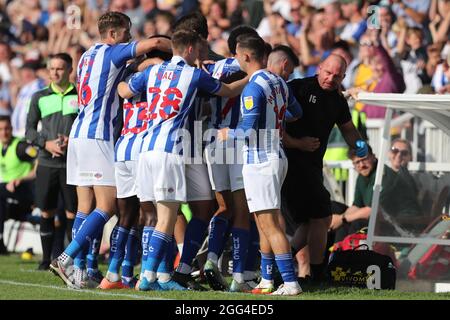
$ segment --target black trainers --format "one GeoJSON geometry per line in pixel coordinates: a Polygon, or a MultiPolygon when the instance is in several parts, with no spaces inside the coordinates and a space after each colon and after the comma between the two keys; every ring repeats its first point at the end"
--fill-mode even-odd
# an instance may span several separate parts
{"type": "Polygon", "coordinates": [[[50,270],[50,262],[48,261],[41,261],[38,266],[37,270],[42,271],[46,271],[50,270]]]}
{"type": "Polygon", "coordinates": [[[207,291],[207,289],[196,282],[190,274],[185,274],[178,272],[174,272],[173,276],[172,274],[172,279],[182,286],[190,290],[197,291],[207,291]]]}
{"type": "Polygon", "coordinates": [[[207,260],[204,266],[204,273],[206,277],[208,283],[211,288],[216,291],[228,291],[229,287],[226,281],[219,270],[216,264],[214,264],[211,260],[207,260]]]}
{"type": "Polygon", "coordinates": [[[311,281],[311,276],[309,275],[304,276],[306,277],[297,277],[297,281],[302,288],[305,287],[307,287],[311,285],[312,279],[311,281]]]}

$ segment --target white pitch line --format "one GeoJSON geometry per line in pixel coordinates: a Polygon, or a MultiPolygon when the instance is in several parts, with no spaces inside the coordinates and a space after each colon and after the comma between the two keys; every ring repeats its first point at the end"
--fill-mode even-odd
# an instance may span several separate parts
{"type": "Polygon", "coordinates": [[[169,299],[162,298],[156,297],[150,297],[138,295],[114,293],[98,291],[90,290],[77,290],[61,287],[50,285],[44,285],[29,283],[25,283],[6,280],[0,280],[0,284],[6,284],[20,286],[45,288],[58,290],[74,292],[75,293],[80,292],[92,294],[97,295],[109,296],[124,297],[139,299],[148,300],[171,300],[169,299]]]}

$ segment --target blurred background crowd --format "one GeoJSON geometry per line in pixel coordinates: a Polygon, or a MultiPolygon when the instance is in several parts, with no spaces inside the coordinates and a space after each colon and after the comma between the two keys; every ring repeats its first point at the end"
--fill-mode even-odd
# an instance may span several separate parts
{"type": "MultiPolygon", "coordinates": [[[[72,56],[75,66],[84,51],[98,40],[97,19],[101,13],[109,10],[125,12],[131,18],[133,37],[138,39],[156,34],[170,35],[171,25],[179,16],[199,9],[207,19],[209,28],[208,42],[214,51],[224,56],[230,56],[226,41],[229,31],[240,24],[246,24],[256,28],[260,35],[272,45],[283,44],[291,46],[300,58],[301,64],[292,76],[299,77],[314,75],[317,65],[332,52],[340,54],[348,61],[347,75],[344,83],[345,89],[352,93],[362,90],[374,92],[413,93],[450,93],[450,87],[450,0],[237,0],[77,0],[73,1],[41,0],[0,0],[0,114],[11,114],[15,136],[23,136],[27,109],[32,94],[49,82],[45,63],[49,55],[59,52],[67,52],[72,56]]],[[[383,108],[355,104],[357,111],[364,111],[368,118],[384,118],[383,108]]],[[[76,67],[71,77],[74,82],[76,67]]]]}

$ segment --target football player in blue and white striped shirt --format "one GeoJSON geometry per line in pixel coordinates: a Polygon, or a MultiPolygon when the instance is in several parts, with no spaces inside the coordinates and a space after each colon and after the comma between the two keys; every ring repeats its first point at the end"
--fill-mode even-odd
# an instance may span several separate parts
{"type": "Polygon", "coordinates": [[[86,286],[88,278],[87,273],[94,282],[99,282],[98,271],[95,258],[98,248],[104,225],[116,210],[115,205],[116,191],[114,173],[114,152],[113,129],[119,105],[119,99],[116,91],[117,85],[121,79],[127,61],[136,56],[141,55],[157,47],[166,51],[170,51],[170,41],[166,39],[156,38],[129,43],[131,22],[128,16],[119,12],[109,12],[104,14],[99,18],[98,25],[101,42],[94,45],[83,54],[80,60],[77,73],[78,101],[80,112],[72,127],[68,149],[67,162],[67,183],[77,185],[78,203],[78,210],[74,225],[75,236],[73,240],[61,255],[51,263],[51,267],[71,288],[80,288],[86,286]],[[88,246],[89,241],[92,253],[88,260],[88,269],[86,273],[83,249],[88,246]],[[79,258],[74,261],[75,272],[73,278],[69,268],[77,254],[79,258]]]}
{"type": "MultiPolygon", "coordinates": [[[[204,269],[206,278],[210,286],[215,290],[250,291],[256,284],[250,286],[246,282],[255,279],[256,258],[259,248],[259,242],[258,231],[253,218],[251,222],[244,190],[242,171],[241,150],[238,151],[233,140],[222,143],[214,140],[206,149],[205,156],[209,170],[211,184],[216,195],[218,208],[210,222],[210,230],[208,242],[208,254],[204,269]],[[230,289],[218,268],[218,260],[222,252],[231,229],[233,249],[233,280],[230,289]]],[[[217,130],[227,127],[234,130],[241,120],[240,107],[240,97],[230,98],[214,97],[210,99],[211,111],[211,117],[208,128],[217,130]]],[[[242,77],[246,74],[242,71],[236,58],[227,58],[206,66],[208,70],[214,78],[224,80],[230,77],[242,77]]],[[[239,26],[232,30],[228,39],[230,52],[234,55],[236,48],[236,39],[239,35],[246,34],[258,35],[255,29],[247,26],[239,26]]]]}
{"type": "MultiPolygon", "coordinates": [[[[136,226],[139,215],[139,201],[137,197],[136,174],[138,158],[143,139],[148,125],[148,107],[146,91],[129,99],[125,99],[123,106],[123,122],[121,134],[115,146],[115,173],[118,203],[120,217],[119,222],[114,229],[111,237],[110,262],[107,273],[99,286],[102,289],[117,289],[134,287],[133,268],[137,258],[136,226]],[[119,270],[122,263],[122,280],[120,280],[119,270]]],[[[142,266],[144,266],[148,255],[148,243],[156,223],[156,210],[152,202],[142,202],[140,206],[142,215],[141,220],[143,224],[142,247],[142,266]]],[[[129,81],[133,75],[143,71],[147,66],[157,64],[171,58],[171,54],[156,50],[146,55],[145,60],[139,59],[127,67],[125,81],[129,81]]],[[[162,285],[167,287],[173,267],[174,251],[168,253],[158,267],[159,279],[166,278],[162,285]]]]}
{"type": "Polygon", "coordinates": [[[139,290],[161,290],[161,285],[156,280],[156,270],[162,257],[165,252],[173,234],[175,221],[180,204],[186,201],[186,186],[183,156],[184,140],[189,140],[184,129],[187,116],[191,110],[195,97],[200,89],[212,94],[231,97],[239,94],[248,79],[246,79],[227,85],[213,78],[203,70],[192,67],[199,55],[199,50],[202,39],[196,32],[180,30],[174,33],[172,40],[173,58],[159,65],[151,66],[138,76],[132,78],[128,84],[124,82],[120,83],[118,89],[120,95],[124,98],[129,98],[143,91],[147,91],[149,106],[149,125],[142,147],[138,165],[138,189],[140,201],[156,201],[158,221],[150,240],[148,257],[146,263],[144,277],[140,282],[139,290]]]}
{"type": "MultiPolygon", "coordinates": [[[[264,41],[258,37],[243,35],[238,38],[237,52],[236,56],[242,69],[250,76],[249,82],[244,89],[241,95],[241,110],[243,119],[237,129],[231,132],[231,136],[241,137],[245,138],[243,174],[245,191],[250,212],[255,214],[260,236],[261,253],[263,257],[262,262],[263,279],[256,289],[267,289],[268,294],[274,286],[269,274],[266,280],[264,270],[270,270],[263,264],[271,261],[266,256],[274,256],[276,263],[285,283],[272,294],[279,295],[296,295],[302,292],[297,281],[289,243],[283,230],[279,223],[281,200],[281,187],[287,171],[287,160],[281,145],[281,139],[286,113],[290,112],[289,117],[294,118],[299,118],[303,114],[300,106],[289,90],[285,81],[294,68],[294,62],[284,51],[276,50],[269,55],[268,70],[264,69],[263,61],[264,41]],[[285,59],[278,59],[281,55],[285,59]]],[[[223,129],[224,137],[229,129],[223,129]]]]}

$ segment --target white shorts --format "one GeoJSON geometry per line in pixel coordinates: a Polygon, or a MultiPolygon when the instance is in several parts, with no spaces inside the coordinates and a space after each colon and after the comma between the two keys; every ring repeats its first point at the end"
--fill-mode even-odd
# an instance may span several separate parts
{"type": "Polygon", "coordinates": [[[115,175],[117,194],[117,198],[126,198],[131,197],[137,195],[136,180],[137,172],[136,174],[137,169],[137,165],[138,161],[133,160],[131,161],[121,161],[115,163],[115,175]]]}
{"type": "Polygon", "coordinates": [[[140,154],[137,167],[137,194],[141,202],[153,201],[158,202],[162,201],[171,202],[186,202],[186,190],[185,167],[182,156],[175,154],[157,151],[148,151],[140,154]]]}
{"type": "Polygon", "coordinates": [[[233,192],[242,189],[244,189],[244,185],[242,173],[243,165],[241,164],[214,164],[216,163],[208,164],[208,169],[209,177],[212,189],[217,192],[228,190],[233,192]]]}
{"type": "Polygon", "coordinates": [[[97,185],[104,186],[115,186],[114,159],[114,145],[113,141],[108,141],[95,139],[71,138],[69,140],[67,158],[67,184],[79,186],[93,186],[97,185]]]}
{"type": "Polygon", "coordinates": [[[214,191],[219,192],[229,190],[233,192],[244,188],[242,173],[243,164],[242,163],[241,154],[237,155],[235,149],[227,149],[223,148],[217,149],[213,145],[205,150],[205,157],[208,168],[208,173],[212,188],[214,191]],[[229,152],[228,157],[227,152],[229,152]]]}
{"type": "Polygon", "coordinates": [[[287,159],[274,159],[263,163],[255,164],[243,164],[243,177],[245,189],[249,210],[251,213],[265,210],[280,209],[281,205],[281,188],[286,175],[288,166],[287,159]]]}
{"type": "Polygon", "coordinates": [[[206,164],[185,164],[185,170],[187,189],[187,201],[195,201],[210,200],[214,199],[214,197],[208,176],[208,170],[206,164]]]}

